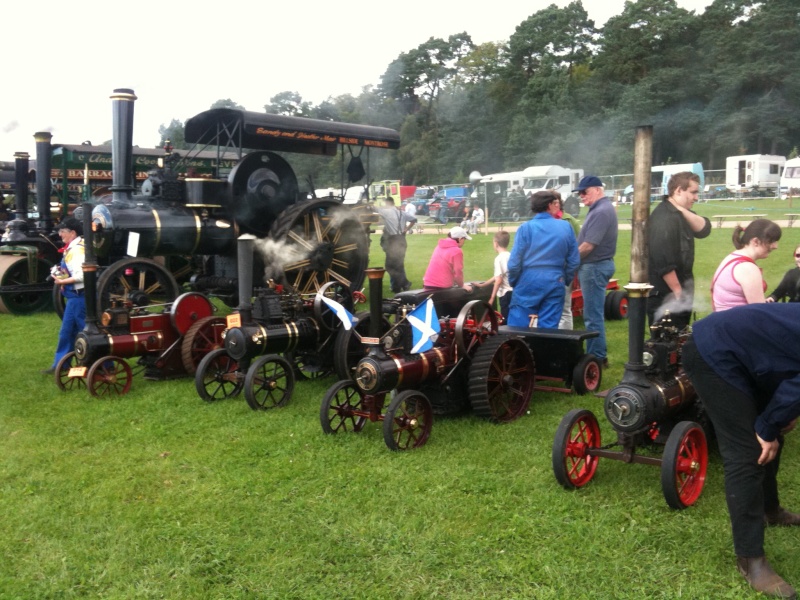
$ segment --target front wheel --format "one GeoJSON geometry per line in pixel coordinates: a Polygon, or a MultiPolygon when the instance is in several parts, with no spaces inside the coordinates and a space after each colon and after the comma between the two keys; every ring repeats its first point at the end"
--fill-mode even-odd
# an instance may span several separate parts
{"type": "Polygon", "coordinates": [[[703,489],[707,467],[708,453],[706,437],[701,426],[694,422],[688,421],[681,421],[671,432],[666,443],[662,460],[661,471],[662,490],[668,505],[674,509],[683,509],[693,504],[699,497],[703,489]]]}
{"type": "Polygon", "coordinates": [[[55,371],[55,380],[57,387],[63,391],[70,391],[82,388],[86,388],[85,369],[84,376],[70,377],[69,372],[73,368],[81,366],[74,351],[72,351],[64,355],[57,365],[55,371]]]}
{"type": "Polygon", "coordinates": [[[599,425],[596,417],[591,411],[583,409],[575,409],[566,414],[560,424],[555,435],[552,451],[552,467],[557,480],[565,489],[573,489],[581,487],[589,483],[596,471],[599,458],[591,455],[589,451],[602,445],[599,425]]]}
{"type": "Polygon", "coordinates": [[[323,432],[327,434],[332,434],[351,431],[358,432],[362,430],[366,422],[366,417],[364,413],[364,396],[352,380],[342,380],[333,385],[326,393],[323,398],[320,409],[320,421],[323,432]]]}
{"type": "Polygon", "coordinates": [[[422,447],[428,440],[431,432],[433,415],[431,403],[425,395],[418,391],[412,390],[406,390],[397,394],[391,401],[384,417],[383,428],[384,441],[389,449],[399,451],[422,447]]]}

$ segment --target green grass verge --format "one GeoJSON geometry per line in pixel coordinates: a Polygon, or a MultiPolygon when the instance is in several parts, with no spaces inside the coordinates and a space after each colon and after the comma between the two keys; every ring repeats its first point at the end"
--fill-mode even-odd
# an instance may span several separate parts
{"type": "MultiPolygon", "coordinates": [[[[719,456],[713,451],[706,487],[698,503],[685,511],[671,511],[663,499],[658,468],[601,459],[596,478],[584,489],[568,492],[558,486],[551,471],[551,446],[558,423],[570,408],[587,407],[599,416],[605,442],[615,439],[598,398],[536,392],[528,415],[509,425],[495,426],[471,416],[436,420],[429,443],[417,452],[391,453],[384,445],[379,424],[369,424],[361,434],[325,436],[318,422],[319,401],[334,379],[299,383],[287,408],[256,413],[240,398],[214,403],[202,402],[189,379],[155,382],[136,378],[127,397],[95,400],[85,392],[62,393],[38,370],[50,364],[59,322],[54,313],[29,316],[0,315],[3,344],[0,359],[0,599],[65,598],[391,598],[755,598],[734,568],[719,456]]],[[[718,263],[731,249],[730,229],[714,229],[709,239],[697,242],[698,316],[707,313],[708,283],[718,263]]],[[[800,585],[800,568],[793,558],[798,535],[790,529],[769,529],[766,548],[777,571],[800,585]]],[[[467,280],[488,279],[492,268],[491,236],[478,235],[464,247],[467,280]]],[[[605,375],[603,389],[618,383],[627,354],[627,322],[608,322],[611,368],[605,375]]],[[[771,290],[792,263],[788,254],[800,240],[800,229],[786,229],[778,251],[762,263],[771,290]]],[[[782,496],[787,507],[800,509],[797,445],[790,438],[782,464],[782,496]]],[[[408,274],[419,286],[437,235],[409,236],[408,274]]],[[[616,277],[628,282],[630,232],[621,232],[616,277]]],[[[383,264],[383,254],[374,242],[370,265],[383,264]]]]}

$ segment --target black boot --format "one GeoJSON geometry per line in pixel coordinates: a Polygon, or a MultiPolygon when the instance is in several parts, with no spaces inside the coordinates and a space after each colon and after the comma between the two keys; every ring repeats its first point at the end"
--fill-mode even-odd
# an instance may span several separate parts
{"type": "Polygon", "coordinates": [[[789,599],[796,599],[797,595],[795,589],[779,576],[771,567],[764,556],[753,558],[737,557],[737,568],[754,590],[770,596],[789,599]]]}
{"type": "Polygon", "coordinates": [[[790,512],[782,507],[778,507],[778,509],[774,511],[765,513],[765,517],[764,520],[766,525],[771,526],[800,526],[800,514],[790,512]]]}

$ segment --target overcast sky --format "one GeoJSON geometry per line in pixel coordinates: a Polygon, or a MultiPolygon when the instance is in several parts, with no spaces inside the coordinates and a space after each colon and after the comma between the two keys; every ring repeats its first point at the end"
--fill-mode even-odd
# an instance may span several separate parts
{"type": "MultiPolygon", "coordinates": [[[[24,0],[3,3],[3,85],[0,95],[0,160],[11,161],[15,151],[27,151],[35,158],[34,132],[51,131],[54,143],[78,144],[88,140],[97,145],[111,138],[111,92],[116,88],[132,88],[138,97],[134,113],[134,144],[151,148],[159,142],[158,127],[175,119],[183,121],[209,108],[215,100],[229,98],[250,110],[261,112],[272,96],[283,91],[295,91],[312,104],[346,93],[357,95],[365,85],[375,86],[391,61],[433,37],[444,38],[466,30],[475,43],[507,40],[523,20],[551,4],[566,6],[570,0],[497,0],[478,2],[471,0],[401,0],[393,3],[374,0],[281,0],[206,2],[179,0],[121,2],[117,0],[24,0]]],[[[623,10],[624,0],[583,0],[583,5],[598,27],[623,10]]],[[[678,6],[701,13],[711,0],[678,0],[678,6]]]]}

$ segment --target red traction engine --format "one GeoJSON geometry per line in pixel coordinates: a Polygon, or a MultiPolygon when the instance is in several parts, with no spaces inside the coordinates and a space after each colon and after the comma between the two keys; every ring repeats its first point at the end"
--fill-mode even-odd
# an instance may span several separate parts
{"type": "Polygon", "coordinates": [[[681,348],[689,334],[689,329],[678,331],[666,314],[662,321],[651,327],[651,338],[643,343],[643,336],[636,337],[634,321],[641,322],[641,332],[644,328],[644,305],[631,289],[631,353],[622,382],[608,392],[604,401],[604,413],[617,434],[617,442],[606,446],[601,445],[600,428],[596,417],[590,410],[574,409],[562,419],[555,436],[552,452],[553,471],[558,482],[567,489],[583,487],[594,477],[600,458],[660,466],[662,488],[667,504],[674,509],[683,509],[695,503],[703,489],[708,461],[707,432],[711,432],[711,426],[692,385],[681,366],[681,348]],[[662,457],[658,457],[653,450],[663,445],[662,457]],[[649,449],[647,454],[636,453],[642,447],[649,449]]]}
{"type": "Polygon", "coordinates": [[[96,277],[97,267],[92,251],[91,206],[84,205],[87,256],[84,266],[87,314],[86,327],[77,337],[74,350],[60,360],[55,371],[55,380],[58,387],[64,391],[86,387],[93,396],[123,395],[129,392],[134,375],[143,372],[149,379],[165,379],[193,374],[201,360],[208,352],[220,346],[225,319],[214,315],[215,308],[205,295],[195,292],[187,292],[167,304],[150,304],[145,296],[137,306],[133,296],[125,303],[115,301],[99,315],[97,310],[96,277]],[[139,358],[133,369],[127,360],[132,358],[139,358]]]}
{"type": "MultiPolygon", "coordinates": [[[[533,392],[534,378],[533,356],[525,342],[516,337],[498,334],[498,317],[487,302],[475,300],[466,303],[455,318],[447,316],[438,320],[440,330],[431,349],[412,354],[412,326],[408,313],[413,306],[404,308],[404,315],[386,330],[382,309],[381,292],[383,269],[367,269],[370,282],[370,335],[362,337],[362,357],[353,368],[352,379],[342,379],[327,390],[321,404],[320,420],[323,431],[329,434],[362,430],[367,421],[382,421],[384,441],[391,450],[406,450],[423,446],[429,440],[434,414],[455,414],[471,408],[477,415],[498,423],[513,421],[526,412],[533,392]],[[384,412],[387,396],[390,401],[384,412]]],[[[345,337],[353,330],[341,330],[339,335],[345,337]]]]}
{"type": "Polygon", "coordinates": [[[301,294],[270,281],[267,286],[253,289],[252,275],[254,236],[244,235],[238,239],[238,279],[240,304],[236,312],[227,317],[227,328],[222,332],[223,342],[221,346],[207,354],[200,363],[195,374],[195,387],[200,397],[208,402],[236,396],[243,390],[249,406],[254,410],[265,410],[286,405],[291,398],[297,375],[306,379],[316,379],[332,372],[332,347],[340,320],[322,298],[327,297],[352,311],[352,299],[347,289],[336,281],[324,284],[316,294],[301,294]]]}

